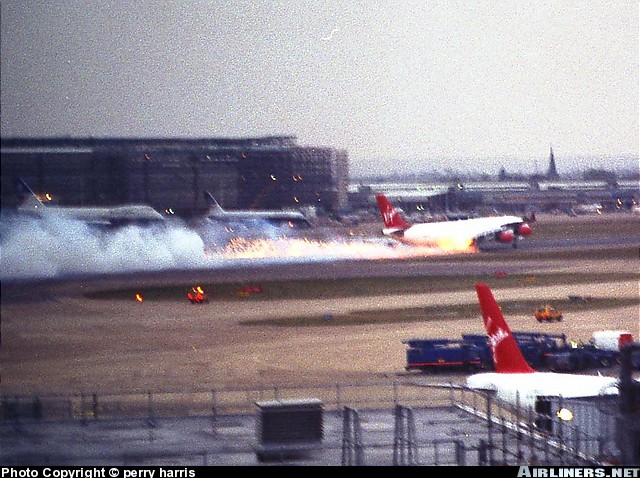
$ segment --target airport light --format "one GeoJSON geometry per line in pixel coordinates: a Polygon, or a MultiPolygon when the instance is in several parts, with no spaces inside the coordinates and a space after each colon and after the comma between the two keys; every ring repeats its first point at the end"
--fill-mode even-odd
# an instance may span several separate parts
{"type": "Polygon", "coordinates": [[[556,414],[558,418],[559,418],[563,421],[571,421],[573,418],[573,414],[569,409],[563,408],[559,410],[558,410],[556,414]]]}

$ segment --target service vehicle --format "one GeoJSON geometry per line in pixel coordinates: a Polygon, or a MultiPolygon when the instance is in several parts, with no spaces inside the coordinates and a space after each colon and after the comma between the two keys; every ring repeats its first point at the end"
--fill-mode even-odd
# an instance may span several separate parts
{"type": "Polygon", "coordinates": [[[576,371],[597,368],[608,368],[620,363],[620,351],[603,349],[593,344],[580,344],[565,351],[552,354],[548,357],[548,368],[553,371],[576,371]]]}
{"type": "Polygon", "coordinates": [[[534,312],[535,319],[539,322],[548,322],[561,321],[563,317],[562,313],[550,304],[546,304],[546,305],[536,308],[534,312]]]}
{"type": "Polygon", "coordinates": [[[615,351],[620,351],[621,347],[627,343],[633,342],[633,336],[630,332],[622,330],[601,330],[593,332],[591,342],[600,349],[615,351]]]}
{"type": "Polygon", "coordinates": [[[481,368],[483,363],[480,356],[481,348],[471,343],[462,340],[442,339],[410,339],[402,342],[408,346],[406,353],[406,364],[405,369],[410,370],[424,370],[442,368],[453,368],[474,369],[481,368]]]}
{"type": "MultiPolygon", "coordinates": [[[[534,332],[513,332],[513,335],[529,365],[537,369],[548,367],[548,357],[554,354],[569,350],[571,345],[565,334],[554,334],[534,332]]],[[[463,334],[462,337],[464,341],[475,344],[480,348],[480,352],[483,368],[492,369],[494,366],[487,335],[475,334],[463,334]]]]}

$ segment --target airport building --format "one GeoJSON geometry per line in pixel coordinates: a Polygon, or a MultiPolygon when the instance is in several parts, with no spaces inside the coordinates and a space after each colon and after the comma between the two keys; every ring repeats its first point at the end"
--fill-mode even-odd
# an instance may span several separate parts
{"type": "Polygon", "coordinates": [[[640,203],[640,181],[636,179],[617,179],[614,172],[605,172],[600,177],[581,180],[563,180],[558,173],[554,153],[551,147],[547,174],[524,177],[510,177],[502,172],[495,181],[413,183],[405,182],[374,182],[349,185],[349,202],[354,209],[365,209],[375,204],[375,194],[383,193],[413,220],[430,220],[435,215],[445,214],[451,219],[471,216],[498,213],[527,214],[534,211],[580,214],[622,211],[631,209],[640,203]]]}
{"type": "Polygon", "coordinates": [[[205,191],[211,192],[225,209],[296,209],[312,207],[329,212],[347,207],[348,156],[346,151],[330,147],[299,146],[294,136],[233,139],[207,138],[202,139],[160,138],[22,138],[1,139],[2,166],[1,177],[2,206],[14,205],[16,200],[14,182],[20,176],[36,193],[49,193],[57,205],[109,205],[129,203],[146,203],[160,211],[171,208],[176,214],[187,217],[206,211],[205,191]]]}
{"type": "Polygon", "coordinates": [[[629,209],[640,203],[640,184],[638,180],[616,180],[614,176],[581,181],[564,181],[558,173],[552,148],[546,174],[516,178],[500,174],[496,180],[459,183],[405,183],[391,182],[349,183],[349,159],[346,150],[329,147],[299,146],[295,135],[234,139],[226,138],[2,138],[1,202],[3,206],[16,205],[15,177],[20,177],[38,194],[51,194],[53,205],[104,206],[131,203],[145,203],[160,211],[171,210],[182,218],[202,214],[208,209],[203,193],[210,191],[225,209],[280,209],[340,213],[365,210],[377,214],[375,193],[383,193],[415,220],[426,220],[446,213],[450,218],[498,213],[526,214],[532,211],[580,212],[597,207],[604,211],[629,209]]]}

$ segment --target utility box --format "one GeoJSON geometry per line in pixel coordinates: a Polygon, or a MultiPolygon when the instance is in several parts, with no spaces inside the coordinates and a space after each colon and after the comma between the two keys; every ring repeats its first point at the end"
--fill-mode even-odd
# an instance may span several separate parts
{"type": "Polygon", "coordinates": [[[258,417],[257,430],[258,445],[256,449],[257,458],[260,462],[269,459],[288,458],[316,449],[322,444],[323,436],[323,403],[320,399],[311,398],[309,399],[274,400],[255,402],[259,413],[258,417]]]}

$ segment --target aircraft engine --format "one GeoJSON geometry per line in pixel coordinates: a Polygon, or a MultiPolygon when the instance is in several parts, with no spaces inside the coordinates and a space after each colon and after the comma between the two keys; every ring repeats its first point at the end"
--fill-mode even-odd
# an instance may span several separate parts
{"type": "Polygon", "coordinates": [[[524,237],[529,236],[532,232],[532,228],[526,223],[522,223],[517,227],[516,232],[519,236],[523,236],[524,237]]]}
{"type": "Polygon", "coordinates": [[[515,236],[514,235],[513,231],[509,230],[503,230],[505,231],[501,231],[496,234],[496,240],[502,243],[509,243],[513,242],[515,236]]]}

